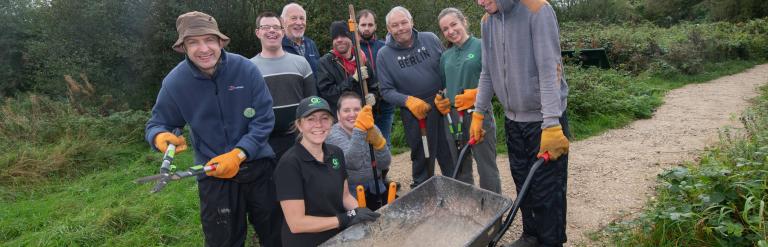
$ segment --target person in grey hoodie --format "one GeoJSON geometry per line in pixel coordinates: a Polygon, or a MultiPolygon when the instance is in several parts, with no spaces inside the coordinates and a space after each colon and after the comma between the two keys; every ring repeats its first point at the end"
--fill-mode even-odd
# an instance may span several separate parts
{"type": "MultiPolygon", "coordinates": [[[[356,92],[347,91],[340,95],[336,108],[338,122],[332,126],[331,131],[325,143],[338,146],[343,151],[348,175],[349,192],[356,198],[355,188],[361,184],[369,195],[385,195],[386,187],[381,179],[382,171],[389,168],[391,161],[391,154],[386,141],[379,128],[375,126],[372,109],[370,105],[362,107],[362,100],[356,92]],[[377,168],[378,177],[374,180],[372,168],[369,144],[373,147],[377,168]],[[377,193],[375,183],[379,184],[377,193]]],[[[370,202],[366,204],[370,209],[375,210],[382,206],[374,203],[379,200],[366,198],[370,202]]]]}
{"type": "Polygon", "coordinates": [[[442,115],[434,108],[434,99],[439,90],[443,87],[440,65],[440,59],[443,49],[437,36],[433,33],[416,31],[413,27],[413,19],[409,11],[401,6],[396,6],[385,17],[388,33],[385,46],[379,50],[376,60],[377,68],[376,72],[379,79],[383,98],[387,102],[401,107],[400,114],[404,127],[406,140],[411,150],[412,170],[412,189],[434,175],[434,162],[437,157],[442,174],[452,174],[454,162],[449,151],[437,152],[437,150],[447,150],[451,148],[449,144],[442,115]],[[425,154],[421,139],[420,126],[420,119],[425,123],[428,150],[425,154]]]}
{"type": "Polygon", "coordinates": [[[566,113],[568,86],[564,77],[560,52],[559,29],[554,10],[545,0],[478,0],[477,2],[486,12],[481,21],[482,43],[482,65],[475,105],[477,112],[473,113],[470,134],[474,139],[483,139],[482,119],[491,112],[491,99],[495,93],[504,108],[506,139],[512,174],[518,193],[531,167],[538,158],[548,154],[551,160],[536,171],[527,193],[527,197],[521,206],[523,222],[523,232],[521,238],[514,242],[512,246],[561,246],[566,240],[565,226],[566,220],[566,192],[568,153],[569,142],[565,135],[570,135],[566,113]]]}

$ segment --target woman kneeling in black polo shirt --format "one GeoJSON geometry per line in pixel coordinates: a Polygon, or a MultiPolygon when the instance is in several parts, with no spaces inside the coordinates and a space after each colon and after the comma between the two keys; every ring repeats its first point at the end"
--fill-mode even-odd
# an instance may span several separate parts
{"type": "Polygon", "coordinates": [[[348,189],[344,155],[338,147],[324,143],[334,121],[328,103],[320,97],[312,96],[302,100],[297,108],[295,127],[299,132],[299,141],[282,156],[274,174],[278,199],[283,210],[287,224],[282,225],[282,241],[284,246],[316,246],[329,239],[346,227],[361,222],[375,220],[380,215],[366,208],[358,208],[357,202],[348,189]]]}

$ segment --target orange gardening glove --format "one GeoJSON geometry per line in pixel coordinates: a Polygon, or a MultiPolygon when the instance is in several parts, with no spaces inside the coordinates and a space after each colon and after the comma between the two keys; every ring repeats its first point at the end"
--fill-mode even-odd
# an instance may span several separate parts
{"type": "Polygon", "coordinates": [[[386,145],[386,140],[378,129],[374,128],[369,130],[368,130],[367,134],[366,141],[372,145],[375,150],[379,150],[383,149],[386,145]]]}
{"type": "Polygon", "coordinates": [[[184,136],[177,136],[169,132],[161,132],[155,136],[154,141],[155,146],[161,153],[165,153],[168,147],[169,143],[176,145],[175,153],[178,154],[186,150],[187,146],[184,136]]]}
{"type": "Polygon", "coordinates": [[[205,173],[209,176],[212,176],[220,178],[232,178],[238,173],[240,165],[246,158],[246,156],[244,152],[238,148],[236,148],[231,151],[213,158],[205,165],[208,166],[218,164],[215,170],[209,171],[205,173]]]}
{"type": "Polygon", "coordinates": [[[457,111],[463,111],[471,108],[474,107],[475,102],[478,89],[467,89],[461,94],[457,94],[455,97],[455,106],[457,109],[457,111]]]}
{"type": "Polygon", "coordinates": [[[558,126],[549,127],[542,130],[540,146],[539,152],[536,157],[539,157],[546,152],[548,152],[551,160],[556,160],[563,154],[567,154],[569,149],[569,141],[565,136],[560,125],[556,125],[558,126]]]}
{"type": "Polygon", "coordinates": [[[427,115],[428,112],[431,108],[431,106],[422,100],[418,98],[412,96],[408,96],[406,101],[405,104],[406,106],[413,115],[419,120],[424,119],[427,115]]]}
{"type": "Polygon", "coordinates": [[[372,108],[371,105],[367,105],[362,108],[362,109],[358,114],[354,124],[354,127],[359,129],[363,131],[367,131],[373,128],[374,124],[374,120],[372,112],[372,108]]]}
{"type": "Polygon", "coordinates": [[[472,119],[469,131],[470,133],[470,139],[474,139],[477,143],[479,143],[484,139],[485,131],[483,128],[483,125],[484,115],[478,112],[473,112],[472,117],[472,119]]]}
{"type": "Polygon", "coordinates": [[[434,102],[439,112],[443,115],[450,113],[450,103],[449,99],[445,98],[444,98],[439,94],[437,94],[434,100],[434,102]]]}

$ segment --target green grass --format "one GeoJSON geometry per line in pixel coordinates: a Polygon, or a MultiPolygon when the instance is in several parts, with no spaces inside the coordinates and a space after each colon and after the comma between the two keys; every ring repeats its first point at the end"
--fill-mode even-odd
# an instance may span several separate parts
{"type": "MultiPolygon", "coordinates": [[[[149,194],[149,189],[154,185],[137,185],[132,183],[132,179],[156,173],[161,154],[150,154],[146,147],[134,145],[130,152],[148,154],[133,160],[124,160],[119,164],[114,164],[109,168],[69,181],[59,181],[33,187],[32,192],[23,187],[9,188],[20,192],[14,200],[0,202],[0,241],[6,246],[91,246],[96,245],[119,246],[151,246],[158,245],[195,246],[202,242],[197,195],[197,189],[194,178],[169,184],[160,194],[149,194]]],[[[175,164],[191,164],[191,154],[178,155],[175,164]]]]}
{"type": "Polygon", "coordinates": [[[657,200],[651,201],[643,214],[637,219],[612,224],[603,232],[602,239],[618,246],[768,246],[768,218],[766,204],[768,200],[768,87],[763,87],[761,96],[757,99],[754,106],[744,112],[740,118],[746,127],[741,135],[732,135],[727,129],[721,136],[720,145],[707,151],[698,163],[685,164],[666,171],[659,176],[660,184],[657,188],[657,200]]]}

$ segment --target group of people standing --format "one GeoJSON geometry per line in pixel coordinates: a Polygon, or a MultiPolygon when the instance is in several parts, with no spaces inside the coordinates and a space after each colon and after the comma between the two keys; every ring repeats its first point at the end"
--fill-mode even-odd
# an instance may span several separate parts
{"type": "Polygon", "coordinates": [[[200,12],[184,13],[176,21],[178,37],[172,48],[187,56],[164,79],[146,129],[146,139],[153,148],[163,153],[170,142],[181,151],[187,148],[185,137],[171,133],[188,125],[197,163],[216,168],[198,179],[201,219],[207,246],[243,246],[248,222],[254,227],[262,246],[316,246],[350,225],[377,219],[379,214],[359,205],[352,190],[359,185],[376,195],[386,192],[384,182],[391,160],[389,146],[395,107],[399,108],[412,163],[412,189],[434,175],[435,160],[439,164],[442,174],[450,174],[460,165],[458,180],[473,184],[472,157],[457,164],[458,146],[476,141],[469,152],[476,162],[481,188],[501,194],[499,170],[496,165],[496,128],[491,99],[495,94],[504,107],[506,139],[513,178],[519,188],[536,158],[546,153],[553,159],[537,173],[522,209],[524,232],[513,246],[561,246],[565,241],[565,194],[567,173],[568,127],[565,111],[568,88],[562,70],[557,22],[551,6],[544,0],[477,0],[486,13],[481,22],[482,40],[469,34],[467,18],[456,8],[443,9],[436,20],[448,45],[444,47],[436,34],[416,31],[410,11],[400,6],[392,8],[385,17],[387,33],[385,40],[376,39],[376,15],[370,10],[361,10],[356,17],[359,36],[355,37],[344,20],[330,23],[332,49],[321,57],[313,40],[305,36],[307,17],[303,7],[295,3],[287,4],[280,15],[266,11],[256,18],[255,34],[261,44],[261,52],[249,59],[224,50],[230,39],[220,32],[215,18],[200,12]],[[471,123],[454,127],[449,118],[457,120],[467,113],[471,123]],[[360,40],[360,50],[355,50],[354,39],[360,40]],[[377,163],[375,173],[370,163],[373,159],[377,163]]]}

